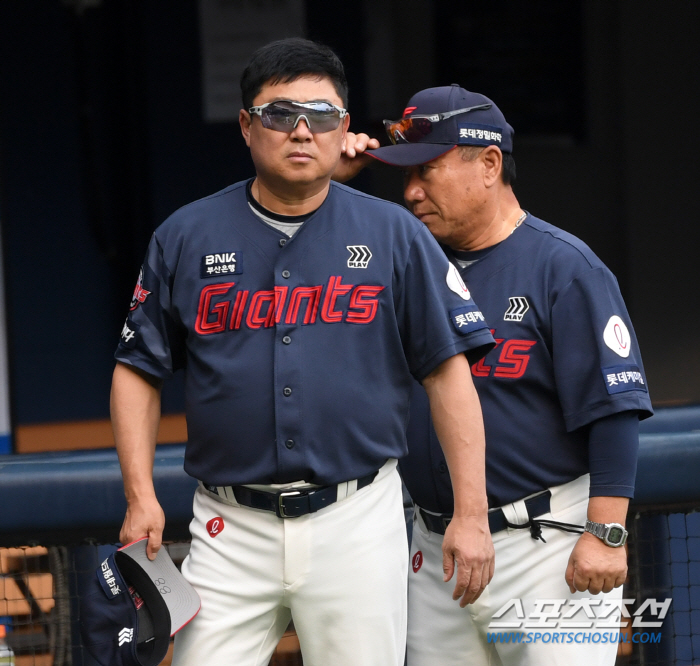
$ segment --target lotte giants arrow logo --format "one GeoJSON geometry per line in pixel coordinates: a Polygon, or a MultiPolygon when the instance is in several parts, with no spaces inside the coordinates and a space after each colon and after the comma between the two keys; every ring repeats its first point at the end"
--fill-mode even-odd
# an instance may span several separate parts
{"type": "Polygon", "coordinates": [[[368,247],[364,245],[354,245],[350,246],[346,246],[350,253],[350,257],[347,262],[347,266],[350,268],[366,268],[372,256],[372,254],[368,247]]]}
{"type": "Polygon", "coordinates": [[[133,635],[134,629],[124,627],[118,634],[118,645],[121,646],[126,643],[131,643],[133,639],[133,635]]]}
{"type": "Polygon", "coordinates": [[[529,305],[527,299],[524,297],[509,297],[509,306],[504,315],[504,321],[512,321],[521,322],[525,314],[529,309],[529,305]]]}

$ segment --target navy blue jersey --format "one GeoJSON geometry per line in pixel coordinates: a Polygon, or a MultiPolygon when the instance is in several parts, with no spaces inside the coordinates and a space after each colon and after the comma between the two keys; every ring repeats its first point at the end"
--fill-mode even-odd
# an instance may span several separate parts
{"type": "MultiPolygon", "coordinates": [[[[587,424],[613,414],[636,410],[642,419],[652,413],[642,362],[634,332],[615,277],[581,240],[528,214],[523,224],[504,242],[480,252],[448,254],[458,263],[463,277],[492,327],[497,346],[471,369],[482,407],[486,434],[486,476],[489,507],[500,506],[553,486],[570,481],[589,471],[587,424]]],[[[448,470],[432,427],[425,391],[416,384],[413,393],[408,435],[409,455],[400,462],[401,473],[415,502],[429,510],[446,514],[454,509],[448,470]]]]}
{"type": "Polygon", "coordinates": [[[180,209],[156,230],[150,244],[116,355],[117,360],[163,378],[184,367],[188,434],[185,468],[190,475],[214,485],[291,482],[298,479],[325,485],[360,477],[378,469],[388,458],[403,456],[406,450],[405,434],[412,377],[420,381],[448,357],[464,352],[480,357],[493,345],[492,335],[456,271],[424,226],[402,208],[333,183],[325,201],[291,239],[258,218],[247,205],[245,181],[180,209]]]}

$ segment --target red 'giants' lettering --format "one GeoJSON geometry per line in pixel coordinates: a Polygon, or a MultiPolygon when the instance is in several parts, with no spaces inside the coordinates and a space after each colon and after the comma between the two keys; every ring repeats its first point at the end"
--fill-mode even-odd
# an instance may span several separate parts
{"type": "MultiPolygon", "coordinates": [[[[495,366],[486,365],[485,357],[472,366],[472,374],[476,377],[495,377],[517,379],[523,376],[530,360],[529,351],[536,341],[515,339],[505,341],[501,338],[495,338],[496,346],[492,352],[500,346],[500,353],[495,366]]],[[[491,330],[493,335],[496,330],[491,330]]]]}
{"type": "Polygon", "coordinates": [[[207,285],[201,289],[195,326],[195,330],[200,336],[240,329],[244,322],[249,329],[269,328],[282,321],[286,324],[316,324],[319,313],[322,321],[328,323],[340,323],[369,324],[377,315],[379,304],[378,297],[385,287],[377,285],[355,285],[342,283],[342,276],[331,276],[326,285],[302,286],[290,290],[287,286],[278,286],[271,290],[263,290],[252,293],[246,290],[237,291],[234,297],[228,293],[235,286],[234,282],[207,285]]]}

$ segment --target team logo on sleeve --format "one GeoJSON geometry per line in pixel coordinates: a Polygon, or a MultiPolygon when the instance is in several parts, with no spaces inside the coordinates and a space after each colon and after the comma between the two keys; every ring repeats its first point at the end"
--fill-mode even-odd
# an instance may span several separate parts
{"type": "Polygon", "coordinates": [[[529,309],[529,304],[526,298],[521,296],[517,296],[515,297],[509,297],[509,306],[504,315],[504,321],[511,321],[520,322],[529,309]]]}
{"type": "Polygon", "coordinates": [[[141,267],[137,283],[134,290],[130,305],[130,310],[132,311],[136,309],[138,305],[144,303],[146,299],[151,292],[143,288],[143,267],[141,267]]]}
{"type": "Polygon", "coordinates": [[[230,252],[214,253],[203,256],[201,260],[200,273],[201,278],[215,277],[223,275],[238,274],[242,273],[242,269],[240,259],[240,252],[235,251],[230,252]]]}
{"type": "Polygon", "coordinates": [[[353,245],[345,247],[350,251],[350,256],[347,261],[347,266],[350,268],[367,268],[369,262],[372,256],[372,254],[368,247],[364,245],[353,245]]]}
{"type": "Polygon", "coordinates": [[[449,263],[448,273],[447,271],[446,281],[449,288],[463,299],[466,300],[470,300],[471,296],[469,291],[462,279],[456,267],[451,263],[449,263]]]}
{"type": "Polygon", "coordinates": [[[603,333],[603,339],[606,345],[614,352],[623,358],[627,358],[631,350],[631,336],[628,329],[622,319],[618,315],[613,315],[608,321],[603,333]]]}

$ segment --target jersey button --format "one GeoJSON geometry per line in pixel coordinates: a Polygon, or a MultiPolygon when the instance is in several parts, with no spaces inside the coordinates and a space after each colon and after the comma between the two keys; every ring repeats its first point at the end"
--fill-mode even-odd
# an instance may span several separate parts
{"type": "Polygon", "coordinates": [[[285,336],[282,338],[282,342],[287,345],[291,343],[291,341],[292,341],[290,336],[285,336]]]}
{"type": "Polygon", "coordinates": [[[283,238],[279,240],[279,245],[280,247],[284,247],[286,245],[287,241],[288,240],[283,238]]]}
{"type": "Polygon", "coordinates": [[[444,473],[448,471],[448,470],[447,466],[445,462],[441,462],[438,467],[439,471],[439,472],[444,473]]]}
{"type": "Polygon", "coordinates": [[[294,440],[290,439],[287,439],[285,443],[286,448],[291,449],[293,448],[295,444],[294,440]]]}
{"type": "Polygon", "coordinates": [[[282,277],[286,279],[288,279],[290,276],[291,275],[289,270],[283,270],[282,273],[282,277]]]}
{"type": "Polygon", "coordinates": [[[283,390],[283,392],[284,396],[289,397],[292,393],[292,389],[289,387],[285,387],[283,390]]]}

